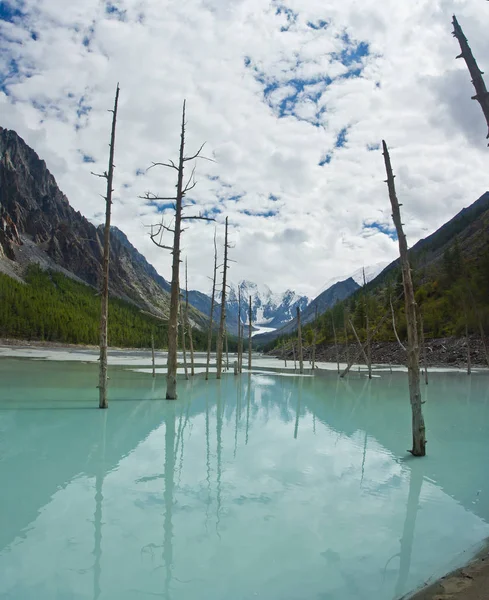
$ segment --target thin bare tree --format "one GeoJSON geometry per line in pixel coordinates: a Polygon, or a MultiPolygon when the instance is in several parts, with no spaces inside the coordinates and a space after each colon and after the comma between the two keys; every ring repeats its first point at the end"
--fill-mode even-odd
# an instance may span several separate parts
{"type": "Polygon", "coordinates": [[[252,365],[252,298],[250,295],[249,300],[249,321],[248,344],[248,371],[251,371],[252,365]]]}
{"type": "Polygon", "coordinates": [[[348,366],[350,363],[349,347],[348,340],[348,328],[347,330],[348,316],[347,310],[346,308],[344,309],[343,318],[344,331],[345,343],[345,350],[346,362],[348,366]]]}
{"type": "Polygon", "coordinates": [[[370,380],[372,377],[372,372],[371,349],[371,338],[370,334],[369,311],[369,302],[368,295],[366,289],[366,281],[365,270],[363,267],[363,292],[365,313],[366,333],[366,352],[367,358],[368,376],[370,380]]]}
{"type": "Polygon", "coordinates": [[[337,369],[338,375],[340,372],[339,353],[337,339],[336,330],[333,313],[331,317],[332,322],[332,326],[334,339],[335,351],[336,357],[337,369]]]}
{"type": "Polygon", "coordinates": [[[237,350],[238,368],[238,372],[241,373],[242,371],[242,364],[243,342],[243,333],[241,317],[241,288],[238,283],[238,333],[237,350]]]}
{"type": "Polygon", "coordinates": [[[299,373],[303,375],[303,354],[302,339],[301,318],[301,314],[300,309],[297,305],[296,311],[297,309],[297,320],[298,328],[297,332],[298,338],[298,348],[299,368],[299,373]]]}
{"type": "Polygon", "coordinates": [[[170,312],[168,326],[168,344],[167,377],[166,399],[172,400],[177,398],[176,384],[178,361],[178,324],[180,297],[180,257],[181,251],[180,246],[183,220],[193,220],[214,221],[215,219],[207,217],[201,214],[197,215],[184,215],[183,210],[190,205],[185,205],[183,201],[187,193],[191,191],[197,184],[194,178],[195,170],[195,165],[186,183],[184,177],[184,172],[187,163],[200,158],[206,158],[201,155],[204,143],[196,153],[190,156],[185,156],[186,112],[186,100],[183,101],[178,165],[171,160],[167,163],[161,162],[152,163],[151,168],[159,166],[166,167],[177,171],[176,196],[169,197],[159,196],[148,191],[142,198],[154,203],[174,201],[174,228],[165,225],[163,218],[159,224],[151,227],[150,237],[155,245],[172,253],[172,272],[170,298],[170,312]],[[173,242],[171,246],[163,243],[163,235],[166,231],[173,234],[173,242]]]}
{"type": "Polygon", "coordinates": [[[151,340],[152,360],[152,373],[153,379],[156,375],[155,366],[155,354],[154,335],[154,331],[152,331],[151,336],[151,340]]]}
{"type": "Polygon", "coordinates": [[[425,456],[426,451],[425,425],[422,408],[420,385],[419,351],[416,304],[409,260],[407,241],[403,229],[398,199],[396,193],[393,173],[389,154],[386,142],[382,141],[389,196],[392,209],[392,216],[398,238],[404,293],[408,340],[407,352],[408,356],[408,372],[410,399],[412,410],[412,448],[410,452],[415,456],[425,456]]]}
{"type": "Polygon", "coordinates": [[[464,58],[471,77],[472,83],[475,89],[476,94],[471,98],[478,101],[480,105],[488,127],[488,132],[485,138],[489,138],[489,93],[487,90],[485,82],[482,76],[483,72],[479,68],[474,56],[462,29],[454,14],[452,23],[454,28],[453,34],[457,39],[461,49],[461,54],[456,58],[464,58]]]}
{"type": "Polygon", "coordinates": [[[215,302],[216,285],[217,271],[218,266],[217,265],[218,256],[217,252],[216,231],[214,233],[214,259],[213,278],[211,300],[211,304],[209,324],[208,339],[205,380],[208,380],[209,372],[210,358],[212,343],[213,321],[215,302]]]}
{"type": "Polygon", "coordinates": [[[96,176],[106,179],[107,183],[105,200],[106,202],[102,271],[101,307],[100,328],[99,385],[99,408],[104,409],[108,408],[107,387],[108,378],[107,374],[108,332],[109,277],[110,247],[111,207],[112,203],[114,164],[115,142],[118,105],[120,88],[117,83],[113,110],[108,111],[112,113],[112,122],[110,143],[109,150],[109,157],[108,170],[101,174],[91,173],[96,176]]]}
{"type": "Polygon", "coordinates": [[[316,354],[317,332],[318,307],[316,303],[315,310],[315,314],[313,332],[312,352],[311,361],[311,366],[313,373],[315,368],[316,354]]]}
{"type": "Polygon", "coordinates": [[[195,375],[194,360],[194,352],[192,331],[192,327],[191,322],[189,316],[189,309],[188,286],[188,272],[187,257],[185,263],[185,278],[186,292],[185,315],[185,324],[187,328],[187,333],[189,340],[190,353],[191,375],[193,376],[195,375]]]}
{"type": "Polygon", "coordinates": [[[189,379],[188,370],[187,360],[186,347],[186,326],[185,319],[183,311],[182,302],[180,298],[180,306],[179,311],[180,315],[181,333],[182,346],[183,360],[185,379],[187,380],[189,379]]]}
{"type": "Polygon", "coordinates": [[[427,364],[426,346],[424,332],[424,323],[422,313],[420,309],[419,313],[420,325],[420,340],[422,352],[423,362],[424,374],[425,384],[428,385],[429,381],[428,375],[427,364]]]}
{"type": "Polygon", "coordinates": [[[389,299],[390,303],[390,307],[392,315],[392,320],[393,330],[397,341],[400,347],[406,352],[406,348],[402,343],[399,337],[397,330],[395,318],[395,314],[393,305],[392,300],[392,296],[390,295],[389,299]]]}
{"type": "Polygon", "coordinates": [[[228,251],[229,247],[228,240],[228,217],[226,217],[225,224],[224,258],[223,271],[221,298],[221,308],[219,332],[217,341],[216,376],[217,380],[221,378],[222,367],[223,349],[224,338],[225,334],[226,312],[227,273],[228,265],[228,251]]]}

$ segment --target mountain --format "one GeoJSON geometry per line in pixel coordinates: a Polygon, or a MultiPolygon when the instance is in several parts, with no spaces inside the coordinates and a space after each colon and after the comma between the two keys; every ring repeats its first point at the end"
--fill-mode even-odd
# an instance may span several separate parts
{"type": "MultiPolygon", "coordinates": [[[[103,227],[96,227],[71,206],[44,162],[15,132],[0,127],[0,271],[21,281],[28,266],[36,262],[44,269],[54,270],[96,288],[100,287],[100,269],[103,246],[103,227]]],[[[110,290],[111,294],[161,318],[166,318],[169,311],[169,285],[131,244],[123,232],[114,227],[111,236],[110,267],[110,290]]],[[[197,326],[204,326],[208,320],[200,313],[192,309],[191,318],[197,326]]]]}
{"type": "MultiPolygon", "coordinates": [[[[296,308],[303,310],[307,307],[309,300],[306,296],[300,296],[291,290],[280,293],[273,293],[267,285],[260,286],[255,283],[243,280],[237,284],[229,283],[226,304],[226,324],[229,332],[236,336],[238,332],[238,315],[241,314],[241,322],[245,327],[245,331],[248,332],[249,312],[249,301],[250,295],[252,300],[252,315],[253,327],[265,326],[272,329],[280,327],[291,319],[296,313],[296,308]],[[241,292],[241,309],[239,312],[239,292],[241,292]]],[[[210,315],[211,305],[211,296],[194,290],[189,292],[189,302],[200,311],[206,315],[210,315]]],[[[213,320],[218,321],[220,316],[220,292],[216,296],[216,303],[213,320]]]]}
{"type": "MultiPolygon", "coordinates": [[[[301,323],[304,325],[314,320],[316,311],[320,315],[337,304],[339,302],[349,297],[360,287],[356,281],[351,277],[343,281],[337,282],[317,296],[304,310],[301,310],[301,323]]],[[[260,334],[255,337],[255,342],[262,344],[266,344],[280,336],[292,333],[297,327],[297,318],[295,317],[276,331],[260,334]]]]}
{"type": "Polygon", "coordinates": [[[389,261],[383,261],[373,265],[361,267],[346,277],[344,276],[339,276],[329,279],[322,287],[323,292],[327,290],[337,282],[351,278],[360,286],[362,286],[364,282],[364,274],[366,283],[368,283],[374,279],[389,265],[389,261]]]}

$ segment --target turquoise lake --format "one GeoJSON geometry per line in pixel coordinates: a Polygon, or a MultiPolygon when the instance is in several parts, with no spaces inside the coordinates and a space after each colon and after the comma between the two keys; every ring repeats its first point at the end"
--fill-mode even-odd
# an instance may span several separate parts
{"type": "Polygon", "coordinates": [[[4,358],[0,360],[0,597],[10,600],[123,600],[161,598],[170,600],[391,600],[409,593],[425,582],[469,560],[489,535],[489,376],[434,373],[424,391],[428,457],[414,460],[405,450],[410,447],[410,413],[406,373],[384,373],[371,381],[355,373],[341,381],[333,372],[319,378],[258,374],[179,383],[179,401],[163,401],[166,379],[111,366],[109,411],[97,410],[97,365],[4,358]]]}

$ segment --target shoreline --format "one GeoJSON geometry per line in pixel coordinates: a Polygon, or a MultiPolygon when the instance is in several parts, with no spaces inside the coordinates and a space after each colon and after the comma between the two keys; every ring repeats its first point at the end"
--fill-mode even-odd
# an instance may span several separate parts
{"type": "Polygon", "coordinates": [[[429,582],[415,593],[404,596],[397,600],[487,600],[489,597],[489,543],[486,543],[485,547],[470,561],[466,565],[455,570],[445,575],[433,582],[429,582]]]}

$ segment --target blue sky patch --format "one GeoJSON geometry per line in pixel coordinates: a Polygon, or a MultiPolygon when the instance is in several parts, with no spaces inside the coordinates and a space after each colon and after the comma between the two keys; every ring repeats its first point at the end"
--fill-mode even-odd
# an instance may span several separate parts
{"type": "Polygon", "coordinates": [[[325,30],[329,26],[329,22],[324,20],[320,20],[316,22],[312,22],[308,21],[307,26],[315,30],[321,30],[321,29],[325,30]]]}
{"type": "Polygon", "coordinates": [[[324,158],[320,160],[318,164],[319,166],[323,166],[330,163],[332,159],[332,155],[331,153],[327,153],[324,158]]]}
{"type": "Polygon", "coordinates": [[[275,216],[279,214],[279,210],[258,211],[253,211],[246,209],[240,212],[249,216],[254,216],[258,217],[269,218],[275,216]]]}
{"type": "Polygon", "coordinates": [[[13,23],[19,18],[23,16],[23,13],[21,9],[19,9],[19,5],[23,6],[23,2],[22,4],[18,2],[13,3],[8,0],[3,0],[5,1],[0,2],[0,20],[8,22],[13,23]]]}
{"type": "Polygon", "coordinates": [[[363,229],[368,229],[377,231],[386,235],[392,239],[392,240],[397,241],[398,237],[394,227],[388,226],[382,223],[375,221],[369,222],[363,222],[363,229]]]}

